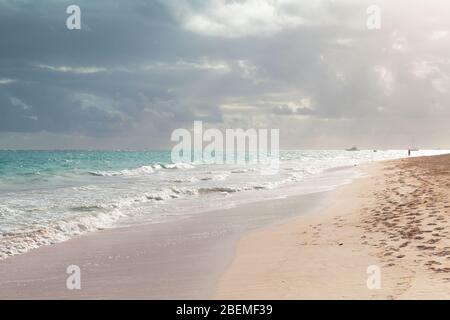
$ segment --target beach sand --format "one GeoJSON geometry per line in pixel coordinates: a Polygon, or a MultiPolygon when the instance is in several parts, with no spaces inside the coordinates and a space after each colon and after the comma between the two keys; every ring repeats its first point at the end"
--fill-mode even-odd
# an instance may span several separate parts
{"type": "Polygon", "coordinates": [[[332,205],[320,214],[294,220],[290,223],[260,230],[244,237],[239,242],[233,263],[221,277],[216,287],[214,298],[231,299],[450,299],[450,155],[414,158],[372,164],[364,167],[365,176],[342,188],[337,195],[332,205]],[[380,289],[367,285],[368,278],[372,279],[374,267],[380,271],[380,289]]]}
{"type": "Polygon", "coordinates": [[[65,242],[44,247],[0,261],[0,299],[192,299],[387,299],[450,298],[450,205],[449,194],[450,156],[437,156],[374,163],[342,171],[345,175],[359,171],[364,174],[350,184],[333,191],[261,201],[201,214],[175,221],[105,230],[81,236],[65,242]],[[78,265],[81,270],[81,290],[67,290],[66,285],[68,265],[78,265]],[[368,289],[367,284],[369,265],[380,269],[381,289],[368,289]]]}

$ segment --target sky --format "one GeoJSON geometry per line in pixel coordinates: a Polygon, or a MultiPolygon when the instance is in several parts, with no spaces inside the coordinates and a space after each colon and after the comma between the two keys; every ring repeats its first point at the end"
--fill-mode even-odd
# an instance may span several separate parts
{"type": "Polygon", "coordinates": [[[280,147],[284,149],[340,149],[354,146],[371,149],[410,148],[450,148],[450,2],[446,0],[423,1],[419,0],[374,1],[356,0],[208,0],[132,0],[126,1],[0,0],[0,149],[162,149],[171,147],[170,134],[176,128],[191,128],[194,121],[203,121],[205,127],[224,129],[249,128],[280,129],[280,147]],[[81,8],[81,30],[68,30],[66,8],[73,3],[81,8]],[[380,8],[380,29],[367,28],[368,8],[372,4],[380,8]]]}

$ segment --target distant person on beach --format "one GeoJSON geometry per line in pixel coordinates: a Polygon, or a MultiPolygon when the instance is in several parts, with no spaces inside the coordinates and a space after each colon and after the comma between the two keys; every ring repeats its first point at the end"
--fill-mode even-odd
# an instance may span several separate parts
{"type": "Polygon", "coordinates": [[[408,157],[412,156],[411,155],[411,149],[408,149],[408,157]]]}

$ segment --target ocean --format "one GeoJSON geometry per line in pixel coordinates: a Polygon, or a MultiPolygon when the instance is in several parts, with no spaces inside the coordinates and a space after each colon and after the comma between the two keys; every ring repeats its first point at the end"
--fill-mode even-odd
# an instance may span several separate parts
{"type": "MultiPolygon", "coordinates": [[[[333,169],[352,166],[367,162],[407,157],[407,150],[372,151],[362,151],[280,151],[280,167],[277,174],[262,176],[257,164],[247,165],[220,165],[196,163],[172,163],[170,151],[20,151],[0,150],[0,259],[25,252],[34,248],[67,240],[78,235],[102,229],[146,223],[163,223],[169,220],[184,218],[199,212],[235,206],[240,203],[285,196],[295,188],[297,193],[329,190],[344,182],[334,179],[323,181],[317,189],[301,189],[302,183],[317,179],[333,169]]],[[[431,155],[449,153],[444,150],[413,151],[413,156],[431,155]]]]}

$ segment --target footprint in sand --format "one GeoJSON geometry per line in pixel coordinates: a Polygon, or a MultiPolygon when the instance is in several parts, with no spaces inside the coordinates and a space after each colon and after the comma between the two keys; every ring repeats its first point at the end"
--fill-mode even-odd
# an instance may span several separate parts
{"type": "Polygon", "coordinates": [[[433,250],[437,247],[433,246],[428,246],[420,245],[416,247],[420,250],[433,250]]]}

